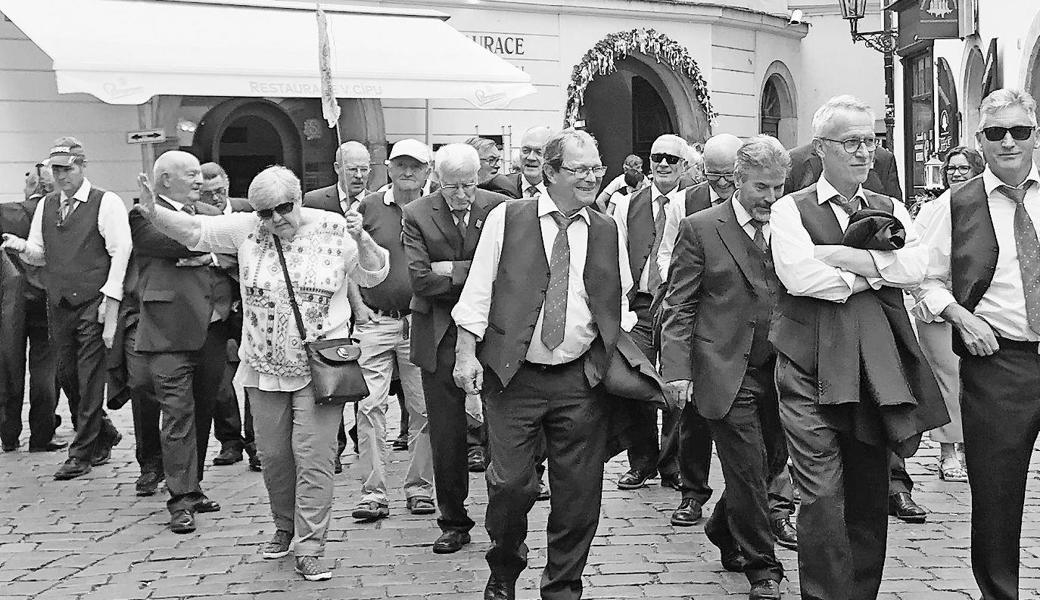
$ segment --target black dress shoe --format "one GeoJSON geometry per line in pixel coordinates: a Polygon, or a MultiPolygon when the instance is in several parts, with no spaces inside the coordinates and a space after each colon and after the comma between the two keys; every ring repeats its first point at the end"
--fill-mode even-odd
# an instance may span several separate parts
{"type": "Polygon", "coordinates": [[[92,466],[100,466],[108,463],[111,457],[112,448],[118,444],[122,439],[122,434],[116,430],[114,434],[111,438],[105,439],[99,438],[96,444],[96,449],[91,461],[92,466]]]}
{"type": "Polygon", "coordinates": [[[643,472],[632,469],[627,472],[620,477],[617,482],[617,488],[624,490],[631,490],[640,488],[644,486],[648,480],[654,477],[656,473],[652,471],[647,472],[643,472]]]}
{"type": "Polygon", "coordinates": [[[484,449],[478,446],[468,449],[467,464],[468,472],[484,472],[486,469],[486,461],[484,449]]]}
{"type": "Polygon", "coordinates": [[[149,496],[154,495],[157,491],[159,483],[166,477],[161,472],[147,471],[140,475],[135,484],[135,491],[137,496],[149,496]]]}
{"type": "Polygon", "coordinates": [[[468,532],[452,530],[442,533],[433,544],[433,552],[439,554],[448,554],[456,552],[471,541],[471,537],[468,532]]]}
{"type": "Polygon", "coordinates": [[[214,466],[224,466],[233,464],[239,462],[243,459],[243,453],[241,448],[237,448],[229,444],[223,446],[219,454],[212,461],[214,466]]]}
{"type": "Polygon", "coordinates": [[[925,523],[927,516],[927,512],[923,508],[916,504],[909,493],[901,492],[889,496],[889,514],[909,523],[925,523]]]}
{"type": "Polygon", "coordinates": [[[55,480],[67,480],[82,476],[91,471],[91,462],[74,457],[70,457],[58,470],[53,476],[55,480]]]}
{"type": "Polygon", "coordinates": [[[172,512],[169,527],[171,531],[178,534],[185,534],[194,532],[196,528],[194,516],[191,511],[184,509],[180,509],[172,512]]]}
{"type": "Polygon", "coordinates": [[[61,450],[68,446],[68,442],[60,440],[53,439],[42,447],[32,446],[29,447],[29,452],[33,453],[46,452],[51,452],[61,450]]]}
{"type": "Polygon", "coordinates": [[[499,579],[494,573],[489,578],[484,593],[483,600],[515,600],[515,582],[509,582],[503,579],[499,579]]]}
{"type": "Polygon", "coordinates": [[[779,583],[770,579],[763,579],[752,584],[749,594],[749,600],[781,600],[781,593],[779,583]]]}
{"type": "Polygon", "coordinates": [[[683,499],[678,507],[672,514],[670,519],[671,525],[682,526],[691,526],[696,524],[702,517],[702,507],[696,500],[690,499],[683,499]]]}
{"type": "Polygon", "coordinates": [[[682,489],[681,480],[678,474],[673,474],[667,475],[661,474],[660,486],[671,488],[681,492],[682,489]]]}
{"type": "Polygon", "coordinates": [[[204,498],[199,500],[193,504],[193,511],[200,513],[204,513],[217,512],[221,510],[220,504],[208,498],[204,498]]]}
{"type": "Polygon", "coordinates": [[[771,521],[771,528],[777,544],[787,549],[794,550],[798,550],[797,531],[792,524],[789,517],[785,517],[775,519],[771,521]]]}
{"type": "Polygon", "coordinates": [[[734,544],[726,544],[711,534],[711,530],[706,525],[705,532],[709,541],[714,545],[719,548],[721,554],[720,561],[723,567],[728,571],[743,573],[747,562],[737,546],[734,544]]]}

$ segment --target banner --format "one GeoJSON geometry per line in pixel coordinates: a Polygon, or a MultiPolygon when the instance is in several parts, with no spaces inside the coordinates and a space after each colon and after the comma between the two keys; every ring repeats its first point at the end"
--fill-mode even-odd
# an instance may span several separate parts
{"type": "Polygon", "coordinates": [[[319,54],[319,67],[321,82],[321,95],[323,116],[327,122],[329,128],[336,128],[340,115],[340,108],[334,92],[332,78],[331,55],[330,41],[328,33],[328,25],[325,13],[321,7],[320,2],[316,2],[316,14],[318,30],[319,54]]]}

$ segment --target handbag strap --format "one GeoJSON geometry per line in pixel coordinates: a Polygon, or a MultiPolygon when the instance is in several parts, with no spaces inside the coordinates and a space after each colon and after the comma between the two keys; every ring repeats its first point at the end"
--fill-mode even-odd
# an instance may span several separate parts
{"type": "Polygon", "coordinates": [[[298,329],[303,341],[305,341],[307,336],[303,320],[298,306],[281,244],[280,239],[277,235],[272,235],[287,288],[287,291],[298,329]]]}

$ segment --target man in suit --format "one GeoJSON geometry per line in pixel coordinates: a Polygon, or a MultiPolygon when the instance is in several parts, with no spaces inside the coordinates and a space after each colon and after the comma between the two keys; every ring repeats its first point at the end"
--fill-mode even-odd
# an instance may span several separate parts
{"type": "Polygon", "coordinates": [[[483,189],[502,194],[515,199],[528,198],[545,192],[546,185],[543,179],[544,147],[552,132],[548,127],[536,126],[527,130],[521,138],[521,168],[520,172],[507,175],[497,175],[479,187],[483,189]]]}
{"type": "MultiPolygon", "coordinates": [[[[166,483],[170,494],[167,507],[171,515],[170,528],[174,533],[189,533],[195,530],[195,512],[218,512],[220,505],[206,496],[200,486],[213,407],[226,366],[227,320],[231,310],[231,295],[227,278],[215,269],[212,255],[193,252],[159,231],[135,208],[130,214],[135,257],[140,269],[138,289],[141,301],[135,349],[146,355],[162,417],[160,434],[166,483]]],[[[186,152],[168,151],[155,160],[153,177],[157,202],[169,209],[194,214],[219,213],[212,206],[197,203],[203,179],[198,159],[186,152]]]]}
{"type": "Polygon", "coordinates": [[[477,175],[478,186],[486,184],[498,175],[501,169],[501,152],[494,140],[474,136],[466,140],[465,143],[471,146],[477,151],[480,161],[480,168],[477,175]]]}
{"type": "Polygon", "coordinates": [[[76,138],[64,137],[57,139],[48,159],[55,182],[55,191],[38,204],[26,240],[5,232],[0,248],[17,253],[24,262],[41,267],[40,278],[48,298],[48,328],[55,353],[59,378],[68,393],[76,427],[76,436],[69,448],[69,457],[54,475],[55,479],[66,480],[82,476],[109,460],[111,449],[121,438],[104,414],[105,350],[113,344],[126,269],[132,245],[125,206],[119,196],[93,186],[84,173],[87,161],[83,146],[76,138]]]}
{"type": "MultiPolygon", "coordinates": [[[[916,503],[912,496],[914,482],[905,467],[905,460],[892,453],[890,457],[889,495],[889,513],[904,521],[911,523],[921,523],[927,519],[927,511],[916,503]]],[[[902,202],[903,198],[894,155],[883,147],[877,146],[874,151],[874,160],[863,184],[865,190],[888,196],[902,202]]],[[[791,151],[792,169],[785,184],[787,193],[792,193],[803,189],[817,182],[822,172],[822,162],[812,143],[795,148],[791,151]]]]}
{"type": "Polygon", "coordinates": [[[540,583],[543,600],[576,600],[582,595],[582,574],[599,519],[607,435],[608,406],[597,389],[623,328],[630,329],[636,320],[626,301],[632,278],[615,221],[591,209],[605,171],[593,138],[584,131],[566,130],[549,138],[543,153],[547,192],[534,199],[503,203],[489,213],[459,301],[452,313],[458,336],[454,376],[457,385],[469,394],[485,390],[485,408],[489,430],[488,507],[485,521],[492,544],[486,555],[491,573],[483,595],[485,600],[514,600],[515,582],[527,563],[527,516],[538,494],[537,458],[540,434],[544,432],[553,495],[547,527],[548,549],[546,566],[540,583]]]}
{"type": "Polygon", "coordinates": [[[937,198],[932,220],[925,224],[921,242],[932,249],[920,307],[954,325],[953,348],[960,357],[961,401],[969,480],[972,494],[971,535],[971,564],[983,600],[1011,600],[1019,598],[1020,539],[1029,465],[1040,422],[1036,392],[1038,388],[1037,351],[1040,340],[1040,296],[1035,284],[1038,278],[1037,208],[1040,204],[1040,175],[1032,157],[1038,145],[1036,102],[1027,92],[1011,89],[994,90],[982,103],[976,140],[989,166],[982,174],[937,198]]]}
{"type": "Polygon", "coordinates": [[[765,135],[752,137],[738,150],[734,169],[736,192],[720,205],[682,219],[662,313],[661,370],[671,392],[681,406],[692,402],[708,424],[722,466],[726,487],[705,527],[709,540],[721,549],[725,568],[745,572],[751,586],[750,600],[779,600],[783,570],[774,553],[767,487],[770,481],[786,467],[787,449],[779,418],[773,376],[776,355],[767,338],[778,286],[768,247],[770,207],[781,195],[789,163],[788,153],[776,139],[765,135]]]}
{"type": "Polygon", "coordinates": [[[342,215],[368,195],[368,179],[371,172],[371,156],[364,144],[356,141],[347,141],[336,150],[334,168],[338,179],[336,184],[307,192],[303,199],[303,206],[331,211],[342,215]]]}
{"type": "MultiPolygon", "coordinates": [[[[774,205],[770,222],[774,265],[782,286],[770,339],[778,353],[775,376],[781,416],[801,498],[798,526],[801,595],[804,600],[863,600],[877,598],[885,560],[889,457],[892,450],[905,457],[916,451],[921,433],[950,421],[938,386],[918,344],[903,302],[902,289],[918,285],[924,277],[929,249],[920,244],[905,208],[897,200],[862,189],[871,165],[876,142],[873,131],[874,117],[868,106],[849,95],[829,99],[813,116],[813,145],[824,166],[818,183],[781,199],[774,205]],[[843,243],[853,215],[863,207],[890,213],[906,231],[905,245],[899,249],[863,249],[843,243]]],[[[880,238],[872,246],[894,248],[895,244],[880,238]]]]}
{"type": "Polygon", "coordinates": [[[481,163],[477,151],[467,144],[449,144],[438,149],[435,162],[441,184],[439,191],[409,204],[404,211],[403,239],[413,291],[410,307],[412,311],[411,361],[422,369],[422,379],[427,405],[437,501],[440,514],[438,521],[442,533],[433,544],[434,553],[453,553],[470,541],[469,530],[475,525],[464,506],[469,490],[467,436],[466,393],[456,385],[453,376],[455,361],[456,327],[450,315],[466,280],[483,225],[490,210],[509,198],[475,188],[481,163]]]}

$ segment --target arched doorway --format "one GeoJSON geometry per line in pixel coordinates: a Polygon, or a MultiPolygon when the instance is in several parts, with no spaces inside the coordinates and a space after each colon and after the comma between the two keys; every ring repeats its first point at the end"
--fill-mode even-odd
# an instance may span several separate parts
{"type": "Polygon", "coordinates": [[[796,104],[794,96],[791,73],[781,61],[776,61],[767,68],[760,104],[760,122],[759,131],[777,138],[785,147],[792,148],[797,145],[797,117],[796,104]]]}
{"type": "Polygon", "coordinates": [[[982,101],[983,83],[985,68],[985,61],[983,54],[978,45],[970,45],[964,64],[965,64],[962,88],[964,90],[963,105],[964,118],[960,144],[974,147],[972,139],[980,121],[979,108],[982,101]]]}
{"type": "Polygon", "coordinates": [[[278,105],[270,101],[247,98],[228,100],[213,108],[200,122],[195,138],[194,151],[202,160],[218,162],[227,172],[230,180],[229,193],[235,197],[245,197],[248,187],[255,175],[268,166],[282,164],[294,171],[299,176],[302,172],[302,140],[290,116],[278,105]]]}

